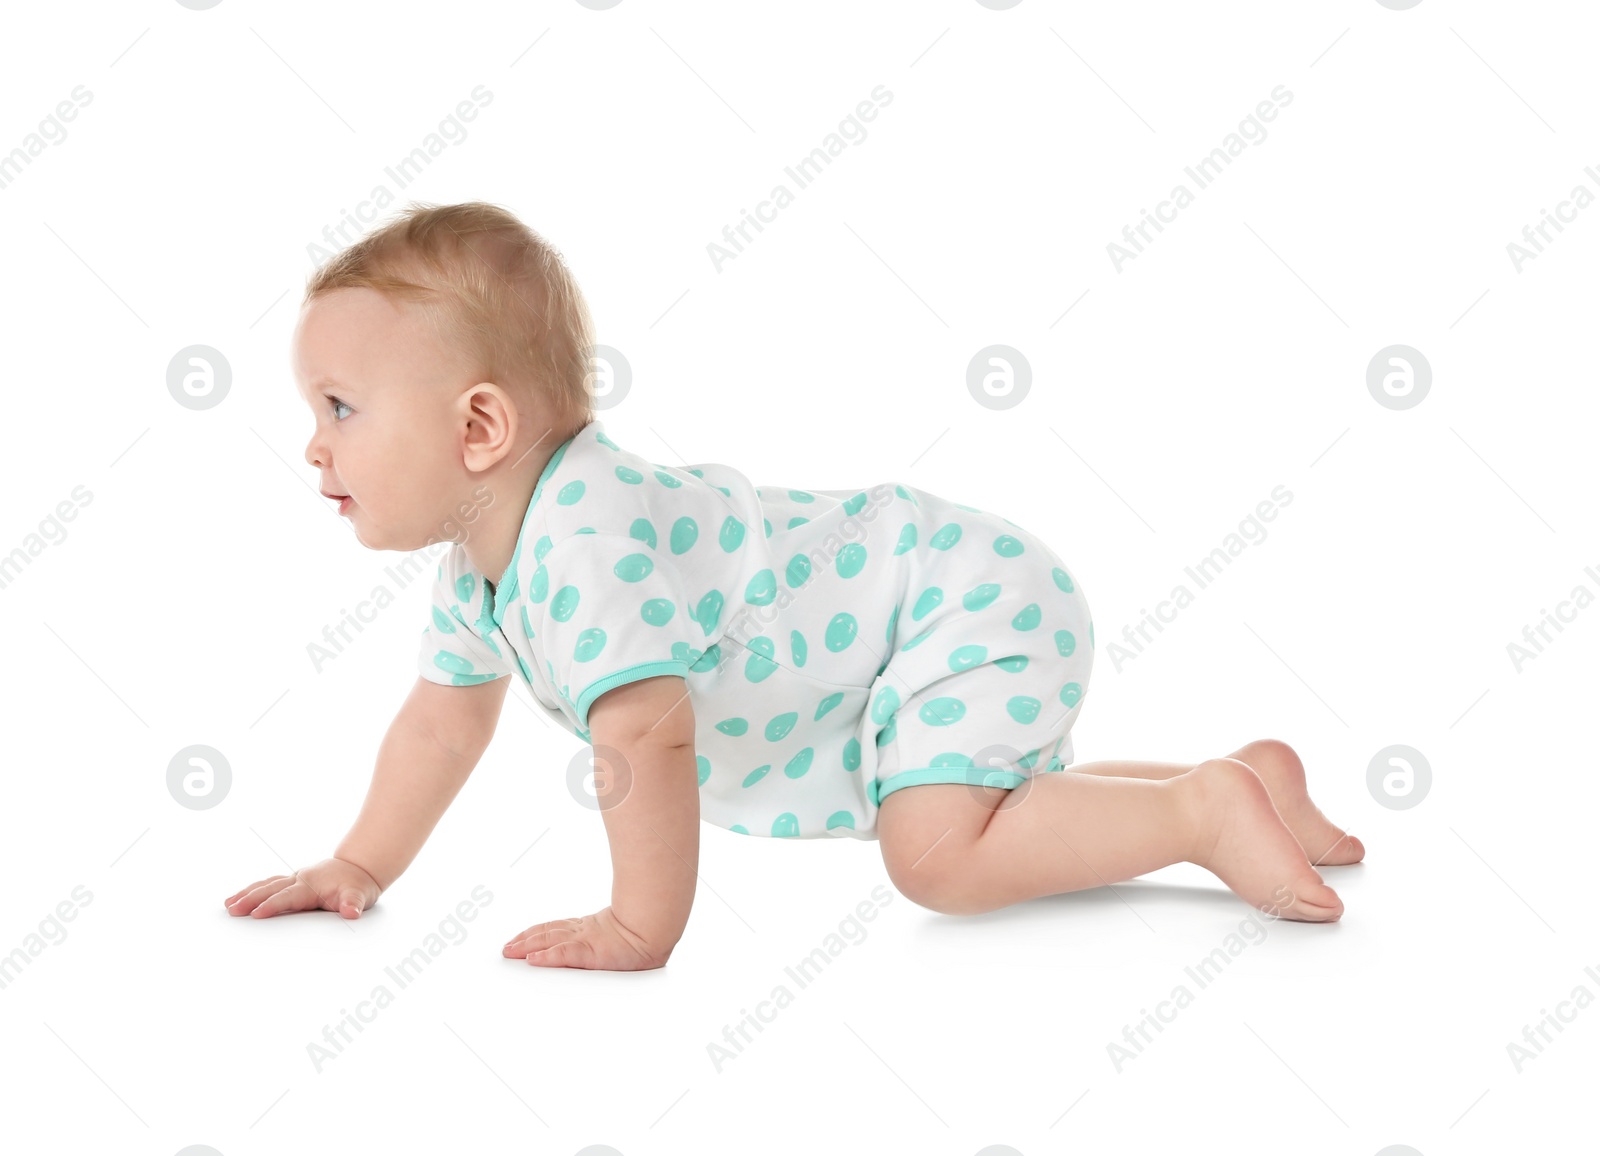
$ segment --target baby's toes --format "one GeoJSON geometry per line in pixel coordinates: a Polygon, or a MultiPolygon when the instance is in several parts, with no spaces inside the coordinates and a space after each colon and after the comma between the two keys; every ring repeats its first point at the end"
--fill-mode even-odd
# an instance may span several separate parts
{"type": "Polygon", "coordinates": [[[1361,861],[1365,854],[1364,845],[1355,835],[1342,834],[1319,856],[1314,856],[1312,860],[1317,866],[1336,865],[1347,865],[1361,861]]]}
{"type": "Polygon", "coordinates": [[[1343,913],[1344,905],[1333,888],[1322,882],[1304,882],[1297,885],[1287,903],[1280,906],[1277,913],[1280,917],[1298,921],[1317,922],[1328,922],[1337,921],[1343,913]]]}

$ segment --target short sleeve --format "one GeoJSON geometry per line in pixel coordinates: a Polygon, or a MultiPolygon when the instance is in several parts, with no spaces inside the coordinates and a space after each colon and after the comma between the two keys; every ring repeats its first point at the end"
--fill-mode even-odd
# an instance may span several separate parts
{"type": "Polygon", "coordinates": [[[580,725],[587,729],[589,707],[602,693],[629,683],[663,675],[688,676],[690,665],[702,655],[706,636],[699,620],[691,616],[688,594],[678,567],[638,539],[611,533],[576,534],[553,546],[530,577],[524,599],[554,683],[572,705],[580,725]]]}
{"type": "Polygon", "coordinates": [[[492,620],[487,620],[488,592],[480,576],[471,570],[459,571],[453,554],[440,563],[432,589],[428,624],[422,633],[418,662],[420,676],[443,685],[473,685],[515,673],[502,645],[495,640],[492,620]]]}

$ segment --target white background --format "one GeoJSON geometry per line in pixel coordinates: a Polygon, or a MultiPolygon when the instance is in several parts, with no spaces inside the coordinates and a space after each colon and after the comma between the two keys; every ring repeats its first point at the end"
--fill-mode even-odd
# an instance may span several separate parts
{"type": "Polygon", "coordinates": [[[9,764],[0,949],[27,957],[0,991],[5,1147],[37,1152],[244,1153],[615,1148],[618,1152],[1140,1151],[1489,1153],[1573,1149],[1600,1042],[1600,1010],[1585,1009],[1518,1073],[1506,1046],[1581,985],[1600,997],[1600,939],[1587,878],[1597,797],[1591,728],[1600,611],[1586,609],[1519,671],[1506,647],[1581,585],[1600,592],[1593,506],[1593,303],[1600,211],[1581,212],[1518,272],[1506,247],[1582,183],[1599,192],[1593,25],[1583,4],[1088,5],[643,3],[273,5],[226,0],[207,12],[159,2],[27,6],[7,15],[0,154],[20,146],[80,84],[93,98],[0,192],[9,363],[0,549],[30,556],[4,587],[9,764]],[[579,748],[512,690],[494,745],[412,868],[358,924],[327,913],[235,920],[221,900],[248,882],[328,856],[358,811],[381,734],[412,682],[428,592],[412,584],[320,673],[306,648],[389,578],[324,501],[303,455],[312,420],[288,373],[288,340],[305,280],[320,260],[405,203],[476,200],[507,206],[561,248],[634,381],[626,402],[601,414],[616,441],[661,463],[727,462],[764,484],[838,489],[897,479],[1003,515],[1049,540],[1081,580],[1096,619],[1097,665],[1074,736],[1077,758],[1203,759],[1273,736],[1302,753],[1318,803],[1367,842],[1367,862],[1323,872],[1347,903],[1337,926],[1275,924],[1119,1072],[1106,1049],[1249,916],[1250,908],[1195,867],[969,918],[935,915],[896,895],[809,987],[786,974],[888,881],[875,843],[745,838],[704,825],[700,889],[687,933],[665,969],[631,975],[533,969],[498,954],[512,932],[609,901],[603,823],[569,795],[564,770],[579,748]],[[881,84],[894,96],[867,131],[720,272],[706,251],[881,84]],[[1119,273],[1106,251],[1281,84],[1293,97],[1267,130],[1119,273]],[[481,884],[493,896],[466,932],[319,1072],[306,1051],[481,884]],[[1294,500],[1141,654],[1119,661],[1110,648],[1282,484],[1294,500]],[[1008,411],[978,406],[964,383],[972,354],[1000,342],[1027,356],[1032,392],[1008,411]],[[1433,385],[1420,405],[1396,412],[1367,391],[1368,361],[1395,342],[1425,354],[1433,385]],[[203,742],[229,760],[231,791],[208,811],[179,806],[165,785],[172,756],[203,742]],[[168,363],[194,343],[225,356],[233,380],[221,405],[194,412],[167,392],[168,363]],[[1420,805],[1396,811],[1367,790],[1368,762],[1396,742],[1423,753],[1434,778],[1420,805]],[[405,188],[386,173],[482,85],[493,101],[405,188]],[[720,1072],[706,1048],[782,984],[794,999],[720,1072]],[[61,530],[40,525],[81,485],[92,497],[61,530]]]}

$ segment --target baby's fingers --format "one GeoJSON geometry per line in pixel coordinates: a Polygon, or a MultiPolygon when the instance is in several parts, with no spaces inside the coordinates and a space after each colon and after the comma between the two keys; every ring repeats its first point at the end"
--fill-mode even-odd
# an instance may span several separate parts
{"type": "Polygon", "coordinates": [[[503,946],[502,955],[508,958],[524,958],[532,951],[548,946],[562,936],[572,934],[581,921],[569,918],[534,925],[515,936],[503,946]]]}
{"type": "MultiPolygon", "coordinates": [[[[225,900],[225,907],[230,908],[243,897],[249,893],[270,883],[289,878],[283,875],[275,875],[248,885],[232,895],[225,900]]],[[[232,914],[243,914],[247,912],[236,911],[232,914]]]]}
{"type": "Polygon", "coordinates": [[[251,913],[254,918],[267,918],[280,913],[315,909],[320,906],[320,900],[315,891],[303,882],[293,881],[259,903],[251,913]]]}
{"type": "Polygon", "coordinates": [[[527,954],[526,961],[530,966],[553,967],[595,968],[596,964],[595,953],[591,944],[584,938],[574,938],[561,940],[527,954]]]}

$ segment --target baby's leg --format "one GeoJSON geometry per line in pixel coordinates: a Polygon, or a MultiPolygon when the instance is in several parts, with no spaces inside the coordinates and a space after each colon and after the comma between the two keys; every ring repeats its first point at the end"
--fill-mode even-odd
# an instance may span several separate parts
{"type": "MultiPolygon", "coordinates": [[[[1303,764],[1295,751],[1286,743],[1272,738],[1252,742],[1224,757],[1247,763],[1265,783],[1275,806],[1313,865],[1343,865],[1358,862],[1365,856],[1361,841],[1333,824],[1309,798],[1303,764]]],[[[1069,766],[1067,772],[1108,776],[1166,779],[1188,772],[1193,764],[1129,761],[1095,761],[1069,766]]]]}
{"type": "Polygon", "coordinates": [[[1211,759],[1176,775],[1103,776],[1055,772],[1037,774],[1009,792],[954,784],[926,784],[902,788],[883,799],[878,818],[880,842],[887,869],[896,887],[918,904],[951,914],[982,913],[1032,898],[1109,884],[1183,861],[1206,867],[1249,903],[1292,920],[1331,921],[1342,915],[1342,903],[1316,872],[1278,813],[1262,780],[1243,761],[1211,759]]]}

